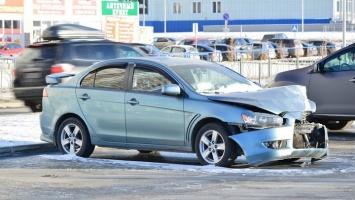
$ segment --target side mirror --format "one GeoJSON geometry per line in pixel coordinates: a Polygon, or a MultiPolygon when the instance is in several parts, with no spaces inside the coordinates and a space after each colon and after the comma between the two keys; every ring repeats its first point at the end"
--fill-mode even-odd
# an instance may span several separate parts
{"type": "Polygon", "coordinates": [[[162,89],[161,88],[161,93],[164,95],[173,96],[177,96],[181,94],[181,89],[178,85],[174,84],[169,84],[171,85],[164,85],[162,89]]]}

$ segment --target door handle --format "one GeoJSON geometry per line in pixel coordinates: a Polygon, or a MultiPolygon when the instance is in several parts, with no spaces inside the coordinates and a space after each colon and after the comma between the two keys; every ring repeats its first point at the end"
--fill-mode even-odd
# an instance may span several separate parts
{"type": "Polygon", "coordinates": [[[79,99],[86,100],[91,98],[87,95],[89,94],[84,93],[86,94],[82,94],[84,95],[78,97],[79,99]]]}
{"type": "Polygon", "coordinates": [[[355,82],[355,78],[353,78],[348,81],[352,82],[355,82]]]}
{"type": "Polygon", "coordinates": [[[127,103],[131,104],[132,105],[140,104],[139,103],[135,98],[131,98],[133,99],[127,101],[127,103]]]}

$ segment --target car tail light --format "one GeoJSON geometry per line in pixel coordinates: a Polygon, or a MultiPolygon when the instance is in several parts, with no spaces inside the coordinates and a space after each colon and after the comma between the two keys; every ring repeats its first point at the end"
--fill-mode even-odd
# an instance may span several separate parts
{"type": "Polygon", "coordinates": [[[51,66],[51,70],[50,72],[51,74],[58,73],[67,73],[73,70],[74,69],[74,65],[63,63],[62,64],[58,64],[54,65],[51,66]]]}
{"type": "Polygon", "coordinates": [[[46,86],[43,90],[42,96],[44,97],[48,97],[47,89],[46,86]]]}

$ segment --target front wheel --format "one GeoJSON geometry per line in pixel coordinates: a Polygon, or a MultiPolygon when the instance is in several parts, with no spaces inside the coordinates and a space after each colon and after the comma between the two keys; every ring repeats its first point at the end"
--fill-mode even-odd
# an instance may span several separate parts
{"type": "Polygon", "coordinates": [[[230,135],[230,131],[226,130],[228,129],[220,123],[210,123],[203,126],[199,131],[195,143],[195,148],[197,156],[201,164],[204,165],[212,164],[216,166],[226,167],[230,167],[234,162],[237,157],[237,144],[228,137],[230,135]]]}
{"type": "Polygon", "coordinates": [[[76,154],[77,156],[84,157],[89,157],[92,153],[94,150],[95,146],[91,144],[91,142],[88,131],[82,122],[76,118],[69,118],[65,120],[64,120],[60,126],[57,133],[57,139],[58,147],[61,153],[64,154],[76,154]]]}

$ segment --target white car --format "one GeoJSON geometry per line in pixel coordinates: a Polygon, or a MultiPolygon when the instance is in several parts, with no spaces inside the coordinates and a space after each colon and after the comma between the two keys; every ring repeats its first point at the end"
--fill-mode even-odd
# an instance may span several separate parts
{"type": "Polygon", "coordinates": [[[180,57],[193,59],[197,59],[199,60],[200,58],[198,50],[194,47],[190,45],[170,45],[168,46],[167,46],[160,50],[163,51],[161,52],[167,53],[172,57],[180,57]]]}

